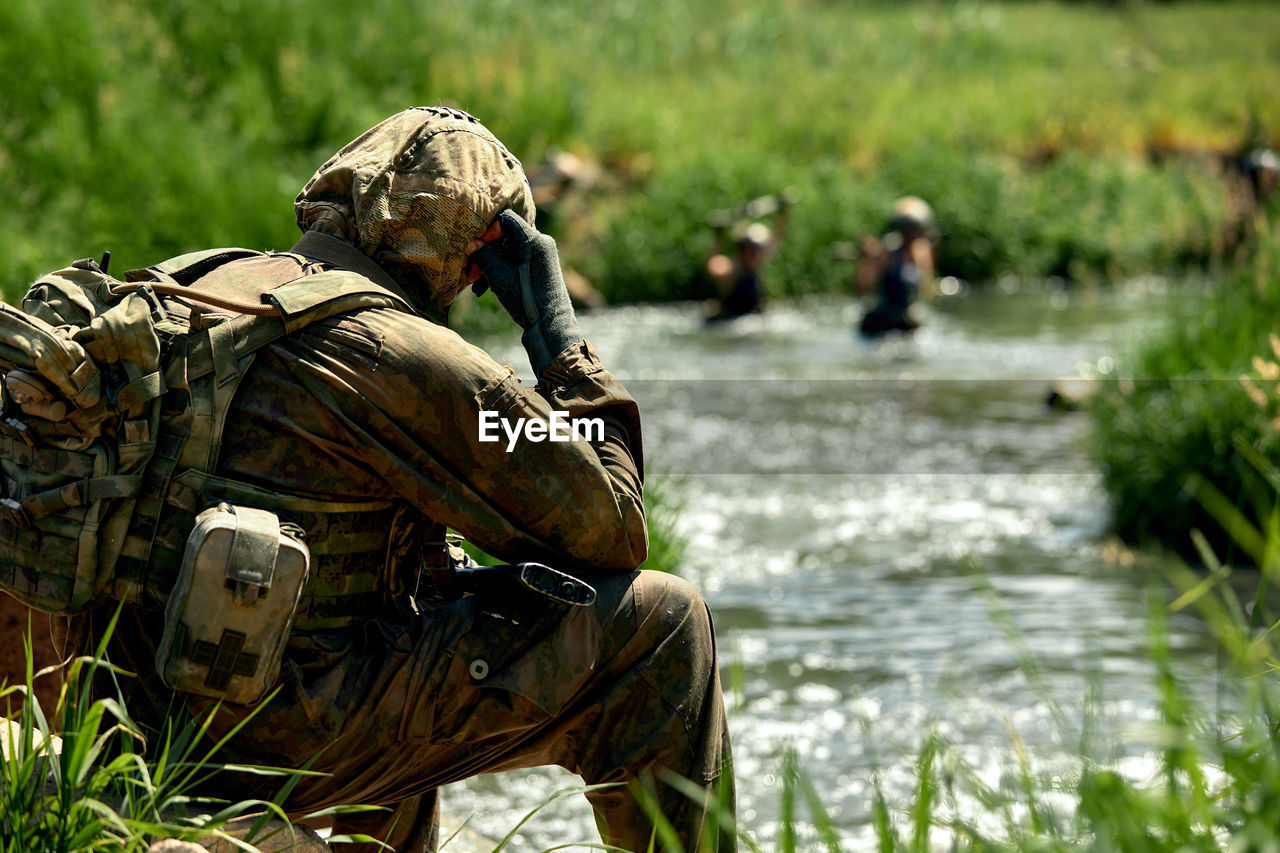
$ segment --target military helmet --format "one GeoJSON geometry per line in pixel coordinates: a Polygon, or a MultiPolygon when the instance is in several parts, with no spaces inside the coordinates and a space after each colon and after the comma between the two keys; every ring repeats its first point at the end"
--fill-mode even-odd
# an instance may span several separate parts
{"type": "Polygon", "coordinates": [[[421,306],[446,306],[465,285],[466,247],[502,210],[509,208],[531,223],[536,218],[531,190],[520,161],[479,121],[463,111],[441,107],[417,107],[397,113],[357,137],[321,166],[295,199],[296,220],[301,231],[317,230],[351,243],[386,269],[421,306]]]}

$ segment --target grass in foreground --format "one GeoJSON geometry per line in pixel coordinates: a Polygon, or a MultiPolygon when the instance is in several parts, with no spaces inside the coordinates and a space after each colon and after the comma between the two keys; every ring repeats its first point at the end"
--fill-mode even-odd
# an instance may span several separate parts
{"type": "Polygon", "coordinates": [[[124,678],[130,675],[104,660],[105,635],[94,654],[71,661],[55,713],[59,724],[55,729],[31,689],[34,674],[29,638],[25,638],[27,667],[25,684],[0,685],[0,699],[25,693],[25,703],[13,718],[17,725],[0,730],[5,742],[5,758],[0,771],[0,853],[144,853],[152,841],[169,838],[195,842],[216,837],[248,852],[257,848],[238,837],[252,815],[256,815],[245,838],[261,841],[282,830],[265,827],[270,817],[288,821],[278,802],[253,800],[231,803],[197,795],[200,784],[218,772],[240,770],[282,777],[281,802],[303,771],[222,764],[213,759],[221,743],[210,744],[202,739],[211,720],[171,720],[155,740],[148,741],[130,717],[121,696],[93,698],[90,685],[99,677],[124,678]],[[227,835],[228,824],[243,818],[236,836],[227,835]],[[60,734],[61,751],[49,748],[60,734]]]}

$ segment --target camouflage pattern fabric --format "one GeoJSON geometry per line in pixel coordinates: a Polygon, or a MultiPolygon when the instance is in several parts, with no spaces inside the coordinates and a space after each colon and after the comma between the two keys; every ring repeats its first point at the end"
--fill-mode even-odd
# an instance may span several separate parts
{"type": "Polygon", "coordinates": [[[419,306],[446,305],[467,283],[463,277],[465,247],[502,209],[513,209],[529,222],[535,221],[532,192],[519,161],[476,119],[459,111],[435,107],[406,110],[382,122],[344,147],[320,168],[298,196],[294,207],[300,230],[327,233],[355,246],[389,271],[417,297],[419,306]]]}
{"type": "MultiPolygon", "coordinates": [[[[565,765],[591,783],[654,779],[660,806],[692,850],[704,827],[705,809],[660,780],[672,772],[710,789],[723,782],[725,800],[732,804],[732,777],[710,614],[694,587],[669,575],[633,571],[647,555],[640,420],[635,401],[584,341],[557,355],[533,389],[455,333],[425,317],[372,306],[319,321],[262,349],[234,396],[214,476],[296,500],[384,502],[395,511],[362,513],[307,534],[311,552],[330,555],[325,581],[377,605],[342,627],[293,630],[285,652],[280,691],[261,706],[220,757],[226,760],[299,766],[310,760],[328,776],[303,778],[285,806],[294,814],[343,803],[386,804],[394,811],[355,822],[405,852],[435,849],[435,788],[478,773],[547,764],[565,765]],[[594,607],[573,609],[543,598],[436,595],[421,573],[424,535],[443,526],[454,528],[503,561],[541,561],[590,579],[600,593],[594,607]],[[479,441],[480,411],[547,421],[552,409],[604,421],[604,440],[506,444],[479,441]],[[386,542],[386,561],[373,573],[364,561],[343,562],[344,549],[365,554],[370,536],[386,542]]],[[[423,153],[437,143],[481,140],[490,154],[463,161],[463,184],[483,197],[473,238],[500,207],[524,204],[528,183],[475,120],[423,110],[392,118],[343,149],[298,196],[299,225],[312,229],[292,252],[229,262],[196,284],[212,292],[259,290],[335,266],[328,242],[363,249],[344,267],[356,269],[375,256],[426,312],[452,298],[446,265],[462,238],[451,236],[438,269],[421,254],[398,268],[387,258],[409,258],[392,235],[412,230],[373,224],[360,204],[380,180],[399,187],[395,163],[442,163],[423,153]],[[429,132],[440,121],[454,131],[429,132]]],[[[162,626],[153,609],[131,606],[120,620],[111,655],[139,675],[126,683],[134,715],[155,725],[175,700],[154,671],[154,651],[162,626]]],[[[647,849],[652,827],[636,799],[623,787],[592,795],[604,839],[630,851],[647,849]]],[[[228,796],[273,795],[280,781],[249,776],[232,783],[228,796]]],[[[216,739],[244,720],[251,708],[223,705],[209,734],[216,739]]],[[[392,217],[423,209],[416,203],[387,202],[392,217]]],[[[209,711],[214,701],[187,695],[193,713],[209,711]]],[[[706,841],[705,849],[735,849],[729,835],[706,841]]]]}

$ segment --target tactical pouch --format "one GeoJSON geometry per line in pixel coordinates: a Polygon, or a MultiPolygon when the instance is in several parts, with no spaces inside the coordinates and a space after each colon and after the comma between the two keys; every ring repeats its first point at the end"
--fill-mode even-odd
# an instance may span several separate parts
{"type": "Polygon", "coordinates": [[[197,515],[195,527],[188,537],[178,578],[167,603],[163,636],[156,654],[156,669],[170,688],[242,704],[256,703],[275,682],[300,596],[309,572],[309,552],[297,527],[281,524],[273,512],[222,503],[197,515]]]}

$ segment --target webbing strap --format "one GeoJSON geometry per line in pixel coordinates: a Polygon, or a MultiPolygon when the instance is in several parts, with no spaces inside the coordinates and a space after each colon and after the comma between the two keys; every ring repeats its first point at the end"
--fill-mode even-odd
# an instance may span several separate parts
{"type": "Polygon", "coordinates": [[[321,320],[362,307],[386,307],[410,313],[411,309],[399,296],[362,277],[339,271],[313,274],[270,291],[265,295],[279,308],[281,316],[240,316],[211,327],[208,334],[190,337],[187,358],[187,378],[192,382],[217,369],[220,383],[224,372],[218,368],[218,358],[212,338],[215,329],[222,329],[218,334],[223,346],[228,338],[233,342],[225,351],[234,353],[236,359],[242,359],[275,340],[321,320]]]}
{"type": "MultiPolygon", "coordinates": [[[[286,334],[283,320],[277,317],[258,318],[252,317],[239,317],[218,325],[228,327],[233,339],[232,346],[237,359],[241,359],[286,334]]],[[[215,369],[212,343],[207,335],[197,335],[188,339],[187,364],[187,377],[190,383],[205,376],[215,369]]]]}
{"type": "Polygon", "coordinates": [[[167,389],[162,372],[156,371],[141,377],[126,384],[117,391],[115,401],[117,409],[126,410],[163,394],[167,389]]]}
{"type": "MultiPolygon", "coordinates": [[[[34,607],[45,605],[49,600],[72,600],[74,581],[65,574],[57,572],[44,572],[23,564],[12,562],[4,556],[0,556],[0,585],[10,591],[20,600],[34,607]]],[[[41,558],[45,558],[46,554],[40,553],[41,558]]]]}
{"type": "Polygon", "coordinates": [[[98,500],[126,497],[137,493],[142,481],[142,475],[114,475],[88,478],[30,496],[21,502],[22,511],[31,519],[38,519],[69,508],[83,506],[98,500]]]}
{"type": "Polygon", "coordinates": [[[244,356],[235,351],[235,331],[232,324],[223,322],[208,328],[209,349],[213,366],[215,387],[222,387],[236,380],[240,376],[239,359],[244,356]]]}
{"type": "Polygon", "coordinates": [[[279,493],[250,484],[207,473],[196,469],[187,469],[174,478],[174,483],[193,495],[200,495],[235,504],[257,504],[268,506],[274,510],[284,510],[297,513],[316,513],[344,517],[356,513],[387,511],[396,505],[390,500],[347,500],[341,501],[323,500],[279,493]]]}
{"type": "Polygon", "coordinates": [[[218,267],[231,261],[251,257],[262,256],[263,252],[235,247],[230,247],[193,252],[171,258],[145,270],[136,270],[126,273],[126,280],[137,281],[145,277],[148,272],[158,272],[182,285],[188,285],[208,274],[218,267]]]}
{"type": "Polygon", "coordinates": [[[95,462],[94,456],[88,453],[61,450],[56,448],[35,447],[4,432],[0,432],[0,460],[10,460],[24,468],[29,468],[43,474],[56,473],[71,477],[83,477],[92,475],[95,462]]]}
{"type": "Polygon", "coordinates": [[[269,511],[246,507],[236,507],[235,512],[237,523],[232,542],[231,554],[227,564],[226,581],[235,584],[235,599],[238,604],[253,604],[264,590],[270,588],[274,578],[279,549],[280,525],[277,516],[269,511]]]}
{"type": "Polygon", "coordinates": [[[293,626],[295,631],[315,631],[341,628],[379,613],[383,608],[383,598],[381,592],[354,593],[338,597],[316,597],[308,595],[304,591],[296,608],[293,626]]]}

